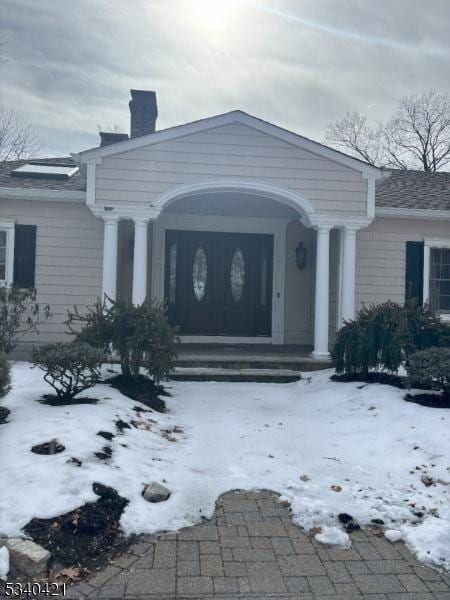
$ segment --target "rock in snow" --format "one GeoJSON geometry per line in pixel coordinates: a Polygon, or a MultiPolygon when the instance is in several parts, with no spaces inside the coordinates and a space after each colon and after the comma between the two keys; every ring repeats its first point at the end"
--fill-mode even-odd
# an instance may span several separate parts
{"type": "Polygon", "coordinates": [[[401,540],[403,536],[401,531],[397,530],[386,530],[384,534],[386,539],[389,541],[393,543],[401,540]]]}
{"type": "Polygon", "coordinates": [[[143,494],[144,499],[150,502],[155,503],[167,500],[171,494],[170,490],[165,487],[157,482],[152,482],[145,486],[143,494]]]}
{"type": "Polygon", "coordinates": [[[0,579],[6,579],[9,572],[9,552],[6,546],[4,546],[0,548],[0,579]]]}
{"type": "Polygon", "coordinates": [[[10,538],[6,543],[6,547],[9,551],[11,570],[27,576],[37,576],[43,574],[47,569],[47,564],[50,557],[50,553],[42,547],[30,540],[18,538],[10,538]]]}
{"type": "Polygon", "coordinates": [[[351,543],[348,535],[337,527],[331,526],[323,526],[321,532],[315,535],[315,539],[319,542],[323,544],[332,545],[338,545],[346,547],[350,547],[351,543]]]}

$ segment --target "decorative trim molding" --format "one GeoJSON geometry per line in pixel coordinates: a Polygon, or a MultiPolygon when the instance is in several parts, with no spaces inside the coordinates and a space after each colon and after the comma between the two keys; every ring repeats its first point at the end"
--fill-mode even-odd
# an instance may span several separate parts
{"type": "Polygon", "coordinates": [[[172,203],[181,198],[190,195],[206,194],[216,192],[238,192],[242,194],[257,194],[285,204],[298,211],[303,215],[312,215],[315,211],[314,207],[308,199],[302,194],[268,184],[255,181],[227,179],[223,180],[203,181],[180,186],[165,193],[161,197],[153,206],[160,212],[172,203]]]}
{"type": "Polygon", "coordinates": [[[390,217],[418,219],[443,220],[450,220],[450,210],[417,209],[382,207],[376,207],[376,217],[390,217]]]}
{"type": "Polygon", "coordinates": [[[322,157],[377,179],[385,176],[385,172],[381,169],[365,163],[360,160],[328,147],[239,110],[235,110],[228,113],[217,115],[193,122],[173,127],[150,134],[134,138],[106,146],[89,149],[77,154],[72,154],[73,158],[82,162],[88,162],[93,159],[109,156],[152,145],[234,123],[239,123],[283,141],[293,146],[298,147],[322,157]]]}
{"type": "Polygon", "coordinates": [[[355,230],[367,227],[372,223],[373,219],[368,217],[360,216],[340,216],[324,214],[317,214],[307,215],[301,218],[301,222],[307,227],[313,228],[326,227],[330,229],[335,228],[351,228],[355,230]]]}
{"type": "Polygon", "coordinates": [[[32,188],[0,187],[0,197],[13,198],[22,198],[28,200],[53,201],[62,202],[77,202],[82,203],[86,202],[86,192],[82,191],[64,190],[58,190],[39,188],[32,188]]]}
{"type": "Polygon", "coordinates": [[[100,205],[89,206],[89,207],[94,215],[99,218],[113,218],[123,220],[123,219],[132,220],[140,220],[147,221],[157,219],[160,213],[152,207],[145,206],[141,207],[134,207],[120,205],[116,206],[100,205]]]}

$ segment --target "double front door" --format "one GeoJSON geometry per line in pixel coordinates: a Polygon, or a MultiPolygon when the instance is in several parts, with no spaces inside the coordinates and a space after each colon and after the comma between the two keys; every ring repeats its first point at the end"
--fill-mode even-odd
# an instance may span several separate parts
{"type": "Polygon", "coordinates": [[[168,230],[166,234],[165,257],[165,292],[170,323],[179,326],[180,335],[267,336],[271,335],[273,250],[273,235],[182,231],[168,230]]]}

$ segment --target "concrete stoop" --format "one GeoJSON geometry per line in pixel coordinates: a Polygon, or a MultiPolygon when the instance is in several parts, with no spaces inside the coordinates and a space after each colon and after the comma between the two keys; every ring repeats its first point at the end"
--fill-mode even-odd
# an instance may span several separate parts
{"type": "Polygon", "coordinates": [[[301,372],[306,372],[329,368],[333,365],[330,361],[313,359],[303,348],[288,347],[260,346],[256,348],[240,346],[231,347],[227,346],[218,347],[213,345],[201,347],[197,346],[181,347],[171,379],[181,381],[216,381],[276,383],[288,383],[301,379],[301,372]]]}
{"type": "Polygon", "coordinates": [[[301,379],[301,374],[297,371],[282,368],[270,369],[242,368],[243,369],[213,367],[192,367],[188,368],[176,367],[171,375],[171,379],[175,381],[209,381],[232,382],[248,382],[271,383],[290,383],[301,379]]]}

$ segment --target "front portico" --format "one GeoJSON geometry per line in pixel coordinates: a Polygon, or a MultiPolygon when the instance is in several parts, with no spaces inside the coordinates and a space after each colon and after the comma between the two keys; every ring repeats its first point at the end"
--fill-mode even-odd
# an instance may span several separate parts
{"type": "Polygon", "coordinates": [[[112,299],[122,295],[139,304],[148,296],[167,303],[170,320],[180,326],[182,341],[192,343],[299,344],[312,347],[314,358],[329,357],[330,343],[338,327],[355,313],[356,239],[358,230],[370,224],[373,219],[374,180],[381,175],[379,170],[327,148],[236,111],[196,124],[181,126],[178,132],[160,132],[82,153],[78,158],[87,164],[88,186],[88,204],[96,216],[104,220],[103,270],[102,293],[112,299]],[[296,267],[295,249],[301,242],[307,250],[306,266],[296,267]]]}

